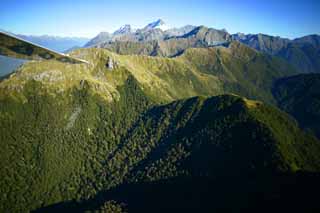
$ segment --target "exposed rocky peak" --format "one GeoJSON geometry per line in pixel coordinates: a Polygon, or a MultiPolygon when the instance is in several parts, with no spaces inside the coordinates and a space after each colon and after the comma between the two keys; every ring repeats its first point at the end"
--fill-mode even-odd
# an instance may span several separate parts
{"type": "Polygon", "coordinates": [[[141,42],[143,43],[153,41],[161,42],[171,38],[176,39],[196,37],[196,39],[200,39],[200,43],[206,44],[209,46],[215,45],[222,42],[229,41],[230,37],[229,33],[224,30],[217,30],[212,28],[208,28],[203,26],[196,27],[196,26],[189,25],[179,28],[175,28],[169,29],[163,20],[159,19],[154,22],[150,23],[143,28],[142,29],[132,30],[131,26],[127,24],[123,26],[117,30],[112,34],[106,33],[101,33],[98,35],[87,44],[86,47],[90,46],[103,47],[108,46],[115,42],[141,42]]]}
{"type": "Polygon", "coordinates": [[[132,33],[132,30],[131,25],[127,24],[125,25],[124,25],[114,32],[113,35],[120,35],[132,33]]]}
{"type": "Polygon", "coordinates": [[[247,39],[248,35],[240,32],[239,32],[235,34],[232,34],[232,39],[234,40],[241,41],[247,39]]]}
{"type": "Polygon", "coordinates": [[[136,41],[142,42],[156,40],[163,40],[164,38],[164,33],[161,29],[155,28],[156,29],[151,29],[146,31],[144,30],[137,30],[136,35],[135,33],[136,39],[136,41]]]}
{"type": "Polygon", "coordinates": [[[184,27],[180,29],[176,29],[170,32],[170,30],[164,32],[160,29],[154,29],[146,31],[138,30],[134,33],[126,35],[119,36],[114,39],[110,42],[106,42],[97,46],[101,48],[105,48],[117,53],[124,54],[132,54],[156,56],[170,57],[174,57],[179,55],[183,53],[186,49],[191,48],[197,48],[201,47],[204,48],[208,47],[225,45],[231,41],[230,34],[224,31],[205,27],[204,26],[196,27],[190,25],[184,27]],[[177,34],[181,36],[175,36],[171,34],[177,34]]]}
{"type": "Polygon", "coordinates": [[[86,47],[88,47],[100,44],[101,43],[108,41],[110,41],[112,36],[110,33],[106,32],[100,32],[97,36],[90,40],[85,46],[86,47]]]}
{"type": "Polygon", "coordinates": [[[159,29],[163,30],[163,31],[168,29],[167,25],[166,24],[162,19],[159,19],[154,22],[150,23],[141,30],[146,31],[154,29],[159,29]]]}
{"type": "Polygon", "coordinates": [[[196,28],[196,26],[191,25],[187,25],[179,28],[174,28],[166,30],[165,33],[167,37],[177,36],[181,36],[185,34],[190,32],[196,28]]]}
{"type": "Polygon", "coordinates": [[[229,33],[221,30],[219,30],[212,28],[208,28],[204,26],[198,26],[200,27],[196,27],[191,31],[181,36],[176,37],[179,38],[187,38],[194,37],[201,41],[205,43],[209,46],[216,45],[222,42],[226,42],[231,41],[231,37],[229,33]]]}

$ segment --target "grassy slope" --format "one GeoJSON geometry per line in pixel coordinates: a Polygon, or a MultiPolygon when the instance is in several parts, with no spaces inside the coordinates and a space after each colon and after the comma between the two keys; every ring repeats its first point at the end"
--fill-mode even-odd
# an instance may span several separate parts
{"type": "Polygon", "coordinates": [[[95,93],[99,94],[109,101],[118,99],[119,97],[116,87],[122,84],[129,74],[133,75],[141,86],[145,93],[157,100],[166,102],[198,95],[203,95],[208,96],[221,94],[226,92],[239,94],[249,98],[258,99],[269,102],[274,102],[271,92],[272,81],[277,78],[295,73],[294,69],[284,62],[278,59],[261,54],[236,42],[232,42],[229,48],[220,47],[216,48],[209,48],[189,49],[182,56],[170,59],[166,58],[142,56],[119,55],[100,49],[87,49],[77,50],[72,53],[72,56],[82,58],[90,62],[90,65],[82,64],[65,64],[53,61],[33,62],[27,63],[15,77],[6,81],[1,83],[1,88],[14,88],[22,91],[24,83],[31,79],[44,82],[46,87],[54,92],[57,90],[61,92],[75,86],[79,86],[81,81],[85,80],[94,86],[95,93]],[[116,70],[108,72],[105,65],[108,57],[112,57],[116,64],[116,70]]]}
{"type": "Polygon", "coordinates": [[[279,57],[281,57],[287,61],[291,64],[301,73],[318,73],[320,69],[320,48],[316,46],[311,45],[307,43],[296,44],[294,43],[289,45],[287,46],[289,47],[284,48],[279,52],[276,55],[279,57]]]}
{"type": "Polygon", "coordinates": [[[195,67],[202,72],[217,76],[223,83],[224,91],[233,93],[240,94],[246,97],[252,98],[274,103],[274,101],[271,93],[270,93],[273,81],[281,76],[289,75],[295,73],[294,69],[280,59],[262,54],[251,49],[237,42],[232,42],[228,48],[223,48],[189,49],[182,57],[186,63],[188,63],[195,67]]]}
{"type": "MultiPolygon", "coordinates": [[[[156,71],[155,74],[163,80],[168,80],[171,87],[173,81],[180,84],[170,92],[174,99],[189,96],[184,96],[172,94],[172,91],[179,91],[183,86],[183,90],[195,88],[197,94],[221,94],[221,92],[227,92],[239,94],[251,98],[263,100],[271,103],[275,103],[271,91],[273,81],[279,77],[291,75],[297,73],[293,67],[289,65],[282,59],[264,54],[258,52],[248,47],[237,42],[231,42],[228,48],[221,47],[209,48],[193,48],[185,50],[181,56],[170,59],[142,56],[121,56],[125,58],[129,57],[128,62],[125,66],[135,67],[139,67],[139,71],[143,71],[144,74],[152,70],[156,71]],[[187,79],[191,79],[189,83],[180,76],[183,71],[187,79]],[[201,83],[195,82],[194,74],[196,78],[200,79],[201,83]],[[172,74],[174,73],[180,74],[178,76],[172,74]],[[169,73],[171,80],[167,78],[169,73]]],[[[126,43],[120,44],[119,42],[119,46],[112,49],[127,50],[135,47],[135,44],[126,43]]],[[[140,76],[136,76],[138,80],[140,76]]]]}

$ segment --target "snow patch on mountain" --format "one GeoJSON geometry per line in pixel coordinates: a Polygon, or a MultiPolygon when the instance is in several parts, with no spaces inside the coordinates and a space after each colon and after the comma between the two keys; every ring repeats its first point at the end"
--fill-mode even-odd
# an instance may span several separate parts
{"type": "Polygon", "coordinates": [[[145,30],[158,29],[162,29],[160,30],[165,31],[169,29],[168,25],[163,21],[163,20],[159,19],[157,21],[150,23],[143,29],[145,30]]]}

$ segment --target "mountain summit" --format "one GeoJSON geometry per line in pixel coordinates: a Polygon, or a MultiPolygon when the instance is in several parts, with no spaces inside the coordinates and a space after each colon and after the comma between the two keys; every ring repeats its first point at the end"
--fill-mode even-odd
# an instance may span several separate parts
{"type": "Polygon", "coordinates": [[[149,23],[145,28],[142,29],[145,30],[149,30],[156,29],[160,29],[164,31],[168,29],[168,27],[165,22],[161,19],[159,19],[154,22],[149,23]]]}
{"type": "Polygon", "coordinates": [[[124,25],[114,32],[113,35],[119,35],[128,34],[132,32],[132,30],[131,25],[127,24],[125,25],[124,25]]]}

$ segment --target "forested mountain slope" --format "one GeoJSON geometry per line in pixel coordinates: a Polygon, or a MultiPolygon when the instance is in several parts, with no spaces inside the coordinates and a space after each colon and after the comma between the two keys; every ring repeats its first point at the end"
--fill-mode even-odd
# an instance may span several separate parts
{"type": "Polygon", "coordinates": [[[100,210],[120,209],[135,212],[213,211],[268,210],[293,209],[297,207],[301,210],[309,210],[316,207],[316,202],[307,195],[300,196],[296,193],[294,198],[290,193],[304,192],[304,187],[313,182],[315,189],[320,189],[317,183],[320,161],[318,154],[320,150],[320,143],[312,136],[306,134],[297,127],[296,123],[283,112],[262,103],[241,98],[237,96],[224,95],[211,98],[198,97],[174,102],[167,105],[155,106],[148,110],[138,119],[133,128],[126,135],[124,140],[109,157],[106,165],[101,168],[99,177],[103,179],[103,184],[107,189],[111,186],[117,186],[99,193],[94,197],[86,201],[61,203],[38,210],[39,212],[72,211],[100,210]],[[287,206],[290,199],[299,199],[300,203],[287,206]],[[263,190],[264,195],[259,195],[259,190],[263,190]],[[266,210],[261,208],[268,203],[266,210]]]}
{"type": "Polygon", "coordinates": [[[276,81],[273,92],[276,99],[277,99],[279,107],[290,114],[299,121],[300,127],[313,131],[320,138],[320,80],[320,74],[301,74],[298,75],[280,79],[276,81]]]}
{"type": "MultiPolygon", "coordinates": [[[[193,178],[238,177],[251,173],[255,174],[292,173],[299,171],[317,173],[319,169],[319,141],[298,128],[296,122],[281,111],[262,102],[276,103],[271,92],[274,80],[297,72],[280,59],[262,54],[236,42],[232,42],[228,47],[218,47],[190,49],[180,56],[172,59],[156,57],[119,55],[102,49],[84,49],[76,50],[70,55],[87,60],[89,64],[70,64],[57,61],[34,61],[26,63],[15,73],[0,82],[0,139],[2,148],[0,150],[0,171],[2,178],[0,182],[0,195],[1,211],[24,212],[67,201],[79,201],[82,210],[98,208],[100,204],[110,199],[109,195],[100,197],[100,193],[109,192],[127,184],[163,181],[173,178],[193,178]],[[232,93],[259,100],[253,101],[234,95],[220,95],[225,93],[232,93]]],[[[133,205],[129,201],[128,208],[133,205]]]]}

